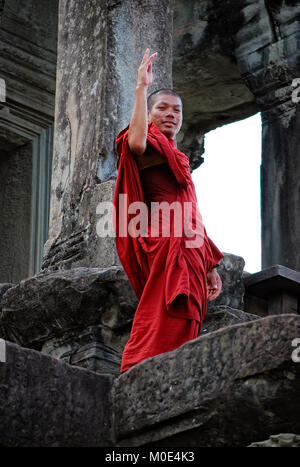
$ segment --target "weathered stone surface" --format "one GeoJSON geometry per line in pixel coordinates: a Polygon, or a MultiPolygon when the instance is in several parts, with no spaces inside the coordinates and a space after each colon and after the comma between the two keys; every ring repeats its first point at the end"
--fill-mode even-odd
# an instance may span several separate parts
{"type": "Polygon", "coordinates": [[[189,154],[194,152],[198,156],[191,158],[193,168],[201,164],[205,158],[203,154],[203,139],[206,132],[219,126],[254,114],[258,111],[262,111],[262,166],[261,170],[262,212],[262,264],[264,268],[277,263],[300,271],[299,255],[294,253],[300,249],[299,230],[299,200],[300,180],[298,175],[300,171],[298,154],[299,142],[299,83],[300,69],[298,52],[300,36],[298,16],[300,11],[300,1],[261,1],[245,0],[218,2],[212,0],[198,1],[176,0],[174,14],[174,44],[173,77],[174,86],[183,97],[184,122],[181,134],[178,139],[180,149],[189,154]]]}
{"type": "Polygon", "coordinates": [[[0,105],[0,208],[1,212],[0,241],[0,282],[17,282],[39,271],[41,264],[41,255],[48,233],[49,202],[52,150],[52,133],[54,116],[56,77],[57,23],[58,0],[15,0],[1,1],[0,26],[0,80],[5,83],[5,96],[0,105]]]}
{"type": "MultiPolygon", "coordinates": [[[[76,268],[65,270],[42,272],[28,279],[22,281],[6,292],[2,300],[2,314],[0,320],[1,335],[7,339],[26,347],[33,348],[72,364],[79,365],[100,373],[110,372],[118,375],[123,348],[129,336],[133,318],[138,301],[121,266],[110,268],[76,268]]],[[[221,296],[209,305],[207,317],[203,325],[202,333],[210,332],[222,327],[256,318],[235,308],[237,305],[242,308],[243,290],[241,279],[244,260],[240,257],[226,254],[219,269],[223,282],[223,291],[221,296]]]]}
{"type": "Polygon", "coordinates": [[[291,433],[282,433],[275,435],[271,435],[269,439],[264,441],[256,442],[250,444],[249,447],[300,447],[300,435],[298,435],[291,433]]]}
{"type": "Polygon", "coordinates": [[[0,446],[47,447],[108,446],[112,444],[111,434],[112,414],[110,402],[110,391],[113,377],[106,375],[100,375],[84,369],[76,368],[35,351],[22,348],[6,341],[6,363],[0,363],[0,411],[1,415],[0,434],[0,446]]]}
{"type": "Polygon", "coordinates": [[[0,282],[18,282],[21,278],[28,277],[30,266],[30,254],[26,253],[30,251],[31,245],[31,228],[32,208],[31,204],[32,190],[32,174],[33,170],[32,153],[32,144],[30,142],[10,153],[0,154],[0,209],[1,213],[0,236],[1,240],[0,245],[0,282]]]}
{"type": "Polygon", "coordinates": [[[8,283],[1,283],[0,286],[0,311],[1,309],[1,300],[3,296],[6,292],[9,289],[15,285],[16,284],[8,283]]]}
{"type": "MultiPolygon", "coordinates": [[[[263,135],[263,159],[261,171],[262,189],[262,263],[263,269],[278,263],[300,272],[300,257],[298,253],[300,248],[299,223],[300,214],[299,207],[300,179],[299,175],[300,171],[299,144],[300,108],[294,104],[294,109],[289,112],[283,113],[282,117],[265,119],[263,135]]],[[[296,43],[293,47],[299,47],[300,41],[300,33],[296,43]]],[[[286,95],[286,99],[291,96],[292,89],[290,80],[290,96],[286,95]]],[[[296,75],[300,77],[300,67],[296,75]]]]}
{"type": "Polygon", "coordinates": [[[236,49],[236,60],[242,75],[252,92],[256,97],[256,102],[262,113],[262,164],[261,168],[262,208],[262,267],[266,268],[275,264],[281,264],[297,271],[300,271],[300,258],[294,251],[299,251],[300,242],[299,231],[299,206],[298,195],[300,188],[299,173],[300,169],[298,153],[299,141],[299,107],[293,97],[293,80],[300,76],[300,68],[298,51],[300,37],[299,24],[297,20],[300,10],[300,2],[254,2],[246,1],[245,7],[255,20],[261,17],[262,10],[267,20],[264,36],[266,40],[261,44],[262,32],[262,25],[260,21],[250,21],[245,13],[245,22],[240,29],[238,37],[240,46],[236,49]],[[249,36],[256,38],[249,42],[249,36]]]}
{"type": "Polygon", "coordinates": [[[254,96],[243,79],[235,59],[235,34],[243,23],[242,7],[245,2],[224,2],[191,0],[187,2],[183,0],[176,0],[174,12],[173,55],[173,80],[175,89],[181,94],[183,101],[184,120],[179,140],[179,148],[191,156],[191,168],[197,168],[203,161],[201,155],[204,149],[203,144],[204,134],[208,131],[217,127],[254,114],[257,110],[254,96]]]}
{"type": "MultiPolygon", "coordinates": [[[[299,109],[299,102],[293,99],[293,80],[299,77],[299,22],[300,2],[243,0],[220,2],[213,0],[176,0],[172,39],[172,0],[87,2],[61,0],[57,68],[56,74],[56,0],[49,13],[48,0],[11,0],[4,3],[0,0],[1,23],[0,40],[0,71],[7,81],[8,106],[0,111],[0,146],[7,151],[35,140],[35,145],[40,143],[39,135],[52,123],[55,74],[57,78],[56,102],[56,127],[49,240],[46,245],[44,268],[52,271],[77,266],[109,266],[119,264],[110,238],[100,239],[96,234],[98,202],[112,198],[116,168],[114,140],[119,130],[128,123],[133,102],[137,66],[147,45],[159,52],[153,87],[171,85],[172,51],[174,87],[183,95],[184,125],[178,140],[179,147],[190,155],[192,169],[201,163],[204,146],[204,132],[261,111],[263,128],[262,201],[263,267],[278,263],[299,270],[299,109]],[[46,13],[48,28],[44,29],[46,13]]],[[[243,290],[240,280],[242,265],[235,269],[227,256],[220,268],[224,292],[210,306],[208,317],[210,331],[218,324],[223,328],[209,333],[175,351],[140,364],[118,379],[115,389],[116,403],[116,433],[120,444],[170,443],[174,445],[247,445],[279,431],[299,433],[299,364],[291,361],[291,340],[299,335],[299,316],[278,316],[236,325],[232,324],[250,317],[241,311],[243,290]]],[[[99,282],[93,274],[69,270],[67,275],[32,278],[6,290],[1,301],[5,306],[1,312],[2,335],[72,363],[100,371],[109,371],[115,365],[130,327],[136,303],[126,278],[120,282],[102,269],[99,282]]],[[[51,400],[70,386],[51,385],[51,375],[38,366],[33,370],[25,366],[25,357],[15,359],[17,371],[9,370],[11,394],[15,375],[22,387],[9,400],[3,428],[9,435],[4,444],[20,444],[21,422],[40,412],[42,434],[37,434],[39,423],[30,422],[30,433],[22,443],[52,443],[52,435],[61,425],[61,419],[54,418],[54,429],[43,422],[43,393],[51,400]],[[24,387],[30,388],[23,398],[24,387]],[[38,397],[32,396],[37,387],[38,397]]],[[[69,417],[70,400],[63,399],[63,410],[69,417]]],[[[0,385],[6,402],[6,383],[0,385]]]]}
{"type": "Polygon", "coordinates": [[[296,433],[300,431],[300,364],[292,361],[292,340],[300,334],[300,317],[295,315],[278,315],[264,318],[224,328],[189,342],[174,351],[147,360],[137,365],[114,381],[114,398],[118,423],[116,430],[117,443],[124,446],[150,444],[157,446],[245,446],[259,439],[266,439],[274,430],[284,432],[288,429],[296,433]]]}
{"type": "Polygon", "coordinates": [[[245,290],[243,280],[243,271],[245,264],[245,262],[243,258],[234,254],[224,253],[224,256],[220,262],[220,265],[217,270],[222,280],[222,291],[218,297],[213,301],[208,303],[208,310],[217,306],[228,306],[237,309],[243,309],[244,305],[244,294],[245,290]]]}
{"type": "MultiPolygon", "coordinates": [[[[73,365],[79,366],[101,374],[110,374],[119,376],[121,364],[121,353],[117,353],[114,349],[100,343],[99,344],[95,338],[95,342],[85,345],[74,351],[74,349],[62,355],[61,359],[64,361],[73,365]]],[[[46,348],[43,348],[43,352],[45,352],[46,348]]]]}
{"type": "Polygon", "coordinates": [[[74,346],[85,345],[95,340],[112,347],[116,346],[115,351],[121,351],[122,339],[122,332],[112,337],[114,330],[126,327],[131,320],[137,303],[136,298],[122,268],[117,267],[107,269],[95,268],[77,268],[66,271],[61,271],[41,273],[22,281],[17,285],[7,290],[2,299],[2,311],[0,321],[2,337],[24,346],[39,349],[48,341],[54,338],[62,345],[64,340],[68,337],[69,343],[64,352],[71,351],[70,343],[73,342],[74,346]]]}
{"type": "Polygon", "coordinates": [[[41,128],[53,122],[55,94],[56,70],[57,26],[58,0],[51,0],[51,7],[49,7],[49,0],[11,0],[3,2],[0,6],[0,36],[0,75],[6,80],[8,103],[10,113],[5,120],[9,136],[8,141],[1,137],[1,145],[5,144],[2,148],[17,146],[12,137],[14,132],[17,142],[21,142],[21,137],[27,141],[32,139],[33,134],[41,130],[41,128]],[[27,130],[31,130],[31,138],[27,130]],[[14,130],[10,135],[9,130],[14,130]]]}
{"type": "Polygon", "coordinates": [[[101,265],[101,267],[109,267],[112,265],[119,265],[120,263],[115,247],[114,231],[112,221],[112,202],[115,184],[115,180],[109,180],[94,186],[94,190],[88,190],[89,195],[83,198],[80,208],[80,216],[89,213],[89,221],[86,227],[71,235],[64,243],[59,240],[52,243],[48,252],[49,241],[45,246],[44,252],[46,256],[44,260],[42,270],[50,271],[70,269],[74,261],[79,265],[88,263],[90,266],[97,265],[101,265]],[[109,231],[102,233],[98,227],[103,218],[110,219],[109,231]],[[87,249],[88,242],[97,246],[87,249]],[[82,257],[85,260],[81,261],[82,257]]]}
{"type": "Polygon", "coordinates": [[[213,307],[210,307],[205,318],[204,318],[202,326],[201,335],[207,334],[207,333],[215,331],[224,327],[242,323],[254,320],[260,318],[259,316],[230,307],[226,306],[217,306],[213,307]]]}

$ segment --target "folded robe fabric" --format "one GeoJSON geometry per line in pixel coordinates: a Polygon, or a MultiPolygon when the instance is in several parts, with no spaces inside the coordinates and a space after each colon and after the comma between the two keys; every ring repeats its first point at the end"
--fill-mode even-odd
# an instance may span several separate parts
{"type": "Polygon", "coordinates": [[[114,195],[114,224],[116,232],[116,247],[121,262],[135,292],[139,300],[139,304],[135,314],[131,335],[124,351],[121,372],[144,359],[173,349],[190,339],[196,337],[206,312],[207,298],[206,274],[218,264],[223,255],[207,234],[199,213],[194,184],[190,174],[188,157],[177,149],[174,142],[162,134],[153,122],[148,127],[147,143],[166,159],[166,163],[145,169],[140,173],[134,156],[131,152],[128,143],[128,126],[117,136],[118,172],[114,195]],[[129,206],[137,202],[143,202],[149,208],[156,202],[156,209],[147,211],[147,222],[144,229],[137,229],[134,219],[137,214],[133,209],[132,213],[129,206]],[[170,211],[161,212],[158,205],[164,201],[177,208],[176,215],[170,211]],[[167,226],[168,235],[164,236],[162,228],[163,221],[167,226]],[[129,235],[127,228],[132,227],[129,235]]]}

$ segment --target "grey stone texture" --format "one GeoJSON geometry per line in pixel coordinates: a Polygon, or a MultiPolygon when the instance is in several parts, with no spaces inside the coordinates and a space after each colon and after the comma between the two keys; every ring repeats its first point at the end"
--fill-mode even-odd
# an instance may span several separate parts
{"type": "Polygon", "coordinates": [[[0,210],[1,214],[0,233],[1,242],[0,245],[0,282],[5,281],[16,282],[22,277],[27,277],[30,269],[30,257],[25,253],[30,250],[31,224],[31,205],[32,183],[32,161],[31,157],[32,147],[31,143],[27,143],[21,148],[11,153],[7,152],[0,154],[0,210]]]}
{"type": "Polygon", "coordinates": [[[109,375],[102,375],[64,363],[36,351],[26,349],[6,341],[6,362],[0,363],[0,411],[1,415],[0,434],[0,445],[8,447],[87,447],[112,445],[111,435],[112,413],[110,407],[110,390],[113,378],[109,375]]]}
{"type": "MultiPolygon", "coordinates": [[[[299,202],[297,201],[300,188],[298,175],[300,170],[298,151],[298,145],[299,107],[293,99],[293,79],[300,77],[300,69],[298,52],[299,44],[299,31],[298,22],[294,20],[299,15],[300,7],[299,2],[271,2],[267,1],[255,6],[257,15],[263,10],[268,21],[265,30],[265,41],[259,44],[249,42],[249,35],[241,35],[244,52],[237,54],[237,62],[242,74],[256,98],[257,104],[262,113],[262,160],[261,173],[262,217],[262,262],[263,268],[276,264],[281,264],[297,271],[300,271],[299,245],[299,202]]],[[[262,30],[258,21],[248,24],[248,34],[252,32],[253,38],[256,29],[258,39],[262,30]]],[[[254,10],[254,5],[249,5],[249,9],[254,10]]]]}
{"type": "Polygon", "coordinates": [[[260,316],[247,312],[227,306],[216,306],[209,308],[205,317],[202,324],[201,335],[209,333],[225,327],[250,321],[260,318],[260,316]]]}
{"type": "Polygon", "coordinates": [[[213,0],[200,1],[196,0],[176,0],[174,11],[173,56],[173,78],[174,88],[182,95],[184,116],[183,127],[178,139],[181,149],[191,156],[191,168],[197,168],[205,159],[204,147],[205,143],[205,133],[220,126],[255,114],[258,110],[253,94],[246,84],[236,63],[235,52],[238,42],[234,39],[238,27],[242,22],[242,2],[217,2],[213,0]]]}
{"type": "Polygon", "coordinates": [[[253,320],[260,317],[250,308],[244,311],[244,297],[245,293],[244,278],[245,271],[244,270],[245,262],[242,257],[224,252],[224,257],[220,260],[220,265],[217,269],[222,281],[222,290],[219,296],[214,300],[208,303],[206,316],[203,321],[202,326],[201,335],[203,335],[221,328],[253,320]]]}
{"type": "Polygon", "coordinates": [[[256,442],[250,444],[249,447],[300,447],[300,435],[298,435],[291,433],[281,433],[279,434],[273,435],[272,434],[268,440],[256,442]]]}
{"type": "Polygon", "coordinates": [[[48,234],[48,220],[50,175],[45,168],[51,166],[52,130],[54,119],[56,72],[57,24],[57,0],[52,0],[50,5],[49,0],[5,0],[0,4],[0,78],[5,84],[5,98],[0,104],[0,205],[1,209],[0,246],[1,265],[0,270],[0,282],[17,282],[37,272],[40,268],[40,255],[48,234]]]}
{"type": "Polygon", "coordinates": [[[230,326],[208,334],[185,344],[172,352],[148,359],[127,371],[114,381],[115,416],[118,421],[116,428],[116,443],[121,446],[136,446],[140,445],[174,447],[180,446],[217,447],[247,446],[253,441],[266,438],[272,433],[290,431],[296,433],[300,431],[299,401],[300,393],[300,364],[292,361],[291,355],[293,348],[290,344],[294,338],[300,335],[300,317],[295,315],[281,315],[263,318],[246,323],[230,326]]]}
{"type": "MultiPolygon", "coordinates": [[[[116,378],[73,366],[41,353],[6,342],[6,361],[0,364],[0,409],[1,415],[0,446],[49,446],[54,447],[99,446],[132,447],[136,446],[157,447],[244,447],[261,440],[265,440],[273,433],[299,433],[300,365],[291,359],[291,341],[300,334],[300,317],[295,315],[277,315],[227,327],[190,341],[174,351],[148,359],[116,378]]],[[[280,435],[277,439],[277,444],[290,443],[286,436],[280,435]]],[[[273,445],[277,437],[271,436],[273,445]]],[[[296,442],[299,438],[294,436],[292,442],[296,442]]]]}
{"type": "Polygon", "coordinates": [[[1,301],[2,297],[8,289],[14,286],[16,284],[8,283],[1,283],[0,286],[0,308],[1,306],[1,301]]]}
{"type": "MultiPolygon", "coordinates": [[[[108,268],[73,268],[69,270],[43,271],[17,284],[2,284],[0,302],[0,337],[26,347],[35,349],[70,363],[85,367],[97,372],[118,374],[123,350],[129,336],[138,301],[122,267],[117,266],[108,268]]],[[[226,253],[218,269],[223,281],[223,291],[219,298],[209,304],[206,318],[203,324],[202,333],[207,333],[222,327],[255,319],[254,315],[242,311],[244,289],[241,281],[244,261],[241,257],[226,253]]]]}
{"type": "Polygon", "coordinates": [[[119,373],[120,359],[125,343],[128,338],[130,327],[137,304],[137,299],[121,266],[106,269],[96,268],[74,268],[68,271],[61,271],[40,273],[8,289],[4,294],[1,301],[0,329],[1,337],[25,347],[36,349],[55,357],[80,365],[105,374],[109,370],[113,373],[119,373]]]}
{"type": "Polygon", "coordinates": [[[245,262],[242,257],[229,253],[223,252],[224,256],[220,261],[220,265],[217,269],[222,281],[222,290],[219,296],[213,301],[208,303],[208,310],[217,306],[228,306],[237,309],[243,310],[244,306],[244,297],[245,289],[243,279],[243,277],[245,262]]]}
{"type": "MultiPolygon", "coordinates": [[[[246,117],[260,111],[262,116],[262,156],[261,177],[262,229],[262,268],[276,264],[281,264],[297,271],[300,267],[299,211],[300,172],[298,152],[299,103],[292,98],[295,91],[294,80],[300,78],[299,51],[299,39],[300,35],[298,17],[300,9],[299,1],[269,1],[244,0],[221,2],[192,0],[188,2],[176,0],[174,14],[174,43],[173,80],[175,88],[183,95],[184,124],[180,140],[181,147],[189,154],[197,147],[202,158],[192,157],[194,167],[199,166],[205,159],[203,138],[206,132],[217,127],[246,117]]],[[[299,96],[299,81],[296,95],[299,96]]]]}

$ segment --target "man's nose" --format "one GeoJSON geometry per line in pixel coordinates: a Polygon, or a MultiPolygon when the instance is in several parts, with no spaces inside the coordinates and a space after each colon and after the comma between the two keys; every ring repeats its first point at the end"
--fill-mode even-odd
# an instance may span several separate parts
{"type": "Polygon", "coordinates": [[[168,109],[167,114],[167,116],[170,116],[175,117],[175,113],[173,109],[168,109]]]}

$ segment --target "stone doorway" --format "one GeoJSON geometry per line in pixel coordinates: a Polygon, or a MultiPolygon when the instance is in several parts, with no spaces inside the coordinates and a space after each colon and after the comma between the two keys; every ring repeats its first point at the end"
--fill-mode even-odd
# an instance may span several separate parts
{"type": "MultiPolygon", "coordinates": [[[[51,176],[53,128],[50,126],[34,139],[16,148],[0,152],[0,211],[1,215],[0,232],[0,282],[16,283],[23,279],[33,275],[40,270],[42,260],[43,246],[47,238],[48,232],[51,176]]],[[[4,140],[2,146],[8,148],[10,144],[4,140]]]]}

